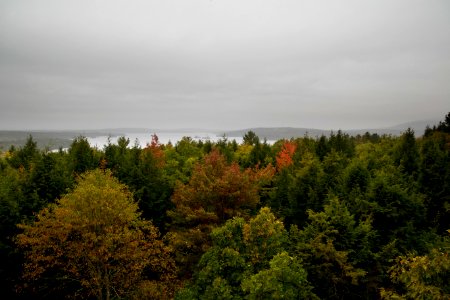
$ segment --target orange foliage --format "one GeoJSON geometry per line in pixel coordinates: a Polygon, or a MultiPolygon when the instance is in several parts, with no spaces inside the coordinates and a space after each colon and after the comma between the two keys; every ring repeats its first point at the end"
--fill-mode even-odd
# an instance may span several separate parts
{"type": "Polygon", "coordinates": [[[285,168],[288,167],[293,164],[293,156],[296,150],[297,146],[295,143],[289,141],[285,141],[280,152],[277,155],[276,160],[277,170],[280,171],[285,168]]]}
{"type": "Polygon", "coordinates": [[[205,156],[202,163],[198,163],[195,167],[191,178],[188,184],[178,184],[173,195],[172,200],[175,206],[174,210],[167,212],[173,221],[169,239],[178,257],[179,262],[186,265],[189,270],[199,257],[209,246],[209,234],[213,228],[224,223],[228,219],[237,216],[248,217],[251,210],[255,208],[259,201],[259,189],[270,181],[274,174],[274,168],[270,165],[263,169],[246,169],[242,171],[237,163],[228,164],[224,156],[216,150],[205,156]]]}
{"type": "Polygon", "coordinates": [[[192,223],[202,224],[211,222],[219,224],[223,223],[228,219],[238,215],[247,215],[249,209],[255,208],[259,200],[259,191],[262,185],[270,181],[274,173],[273,167],[270,165],[263,169],[246,169],[242,171],[237,163],[228,164],[223,156],[218,151],[214,151],[204,157],[203,162],[196,165],[191,178],[188,184],[179,184],[176,189],[172,198],[172,201],[176,206],[175,210],[171,212],[171,216],[177,221],[179,214],[183,215],[183,219],[188,216],[192,223]]]}
{"type": "Polygon", "coordinates": [[[150,152],[155,160],[156,162],[157,167],[160,168],[164,167],[165,163],[165,157],[164,152],[162,148],[162,146],[159,142],[159,137],[155,134],[152,135],[151,143],[149,145],[147,142],[147,148],[146,146],[145,150],[150,152]]]}

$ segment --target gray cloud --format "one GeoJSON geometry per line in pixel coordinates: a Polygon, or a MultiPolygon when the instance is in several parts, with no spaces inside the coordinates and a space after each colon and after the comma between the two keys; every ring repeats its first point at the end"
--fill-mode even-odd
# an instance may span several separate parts
{"type": "Polygon", "coordinates": [[[215,129],[229,129],[258,126],[288,126],[330,128],[362,128],[391,125],[412,120],[441,118],[450,108],[450,5],[448,1],[383,0],[377,1],[212,0],[172,1],[39,1],[3,0],[0,5],[0,129],[140,127],[160,128],[195,127],[215,129]]]}

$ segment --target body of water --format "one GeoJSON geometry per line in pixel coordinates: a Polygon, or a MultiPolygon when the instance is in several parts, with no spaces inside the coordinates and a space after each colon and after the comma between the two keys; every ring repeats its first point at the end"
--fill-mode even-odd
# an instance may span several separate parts
{"type": "MultiPolygon", "coordinates": [[[[103,149],[108,143],[108,139],[110,139],[111,143],[116,144],[119,137],[123,136],[131,141],[130,142],[129,147],[134,146],[136,142],[141,148],[147,147],[145,146],[151,142],[152,134],[154,133],[127,133],[117,136],[106,136],[88,137],[87,139],[92,147],[96,147],[98,149],[103,149]]],[[[205,132],[162,132],[160,133],[156,132],[155,134],[157,135],[160,143],[162,144],[166,144],[170,142],[174,145],[178,142],[184,137],[189,137],[193,140],[198,141],[200,140],[204,142],[207,141],[216,142],[223,138],[215,133],[205,132]]],[[[236,140],[237,143],[242,143],[243,139],[242,137],[235,137],[231,138],[228,138],[229,141],[236,140]]]]}

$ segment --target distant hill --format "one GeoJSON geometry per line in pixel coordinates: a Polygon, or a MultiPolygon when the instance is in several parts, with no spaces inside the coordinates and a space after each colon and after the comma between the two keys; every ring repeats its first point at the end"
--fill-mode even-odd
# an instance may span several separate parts
{"type": "MultiPolygon", "coordinates": [[[[338,130],[328,130],[309,128],[279,127],[259,127],[257,128],[250,128],[246,129],[222,132],[220,135],[225,135],[228,137],[242,137],[249,131],[253,131],[256,135],[262,139],[272,140],[296,138],[307,135],[311,137],[329,136],[332,132],[337,132],[338,130]]],[[[368,132],[372,134],[376,133],[380,135],[388,135],[399,136],[406,130],[410,128],[414,130],[416,136],[422,136],[427,125],[432,126],[439,123],[439,120],[427,120],[423,121],[417,121],[399,124],[390,127],[369,129],[361,129],[341,130],[350,135],[355,136],[359,134],[362,135],[368,132]]]]}
{"type": "Polygon", "coordinates": [[[52,131],[48,130],[38,131],[21,131],[7,130],[9,131],[0,130],[0,150],[8,150],[11,146],[20,147],[24,145],[30,134],[37,143],[38,148],[42,149],[46,148],[50,149],[67,148],[69,147],[73,139],[78,136],[93,137],[106,135],[117,136],[118,134],[108,130],[82,130],[52,131]]]}
{"type": "Polygon", "coordinates": [[[403,131],[409,128],[413,129],[415,132],[416,136],[423,135],[424,132],[427,125],[431,127],[433,127],[433,125],[438,125],[438,123],[442,120],[424,120],[420,121],[417,121],[404,123],[400,124],[390,127],[390,128],[403,131]]]}
{"type": "Polygon", "coordinates": [[[224,132],[219,135],[224,135],[224,134],[228,137],[241,137],[245,135],[249,131],[253,131],[261,139],[273,140],[284,139],[288,139],[292,138],[302,137],[306,135],[314,137],[324,135],[329,135],[331,131],[325,130],[306,128],[280,127],[273,128],[253,128],[238,130],[224,132]]]}

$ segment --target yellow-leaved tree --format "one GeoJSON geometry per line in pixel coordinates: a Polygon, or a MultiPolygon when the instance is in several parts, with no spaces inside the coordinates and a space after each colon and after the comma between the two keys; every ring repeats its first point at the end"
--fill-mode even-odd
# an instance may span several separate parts
{"type": "Polygon", "coordinates": [[[81,176],[75,189],[54,204],[42,210],[33,224],[18,226],[23,229],[23,233],[17,236],[17,244],[24,251],[25,259],[23,274],[27,286],[39,295],[51,295],[59,297],[75,297],[105,299],[128,297],[140,297],[163,298],[170,297],[171,287],[175,272],[175,264],[171,257],[171,250],[160,240],[158,230],[152,223],[141,218],[137,206],[126,186],[120,183],[108,171],[94,170],[81,176]]]}

